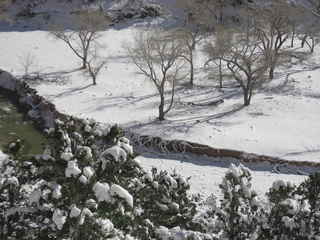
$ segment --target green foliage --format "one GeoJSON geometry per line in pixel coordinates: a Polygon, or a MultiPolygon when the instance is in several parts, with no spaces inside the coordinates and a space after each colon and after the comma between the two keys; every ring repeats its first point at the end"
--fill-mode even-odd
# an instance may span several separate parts
{"type": "Polygon", "coordinates": [[[275,181],[267,194],[267,199],[258,196],[255,192],[251,190],[251,172],[241,164],[237,167],[233,164],[231,164],[220,186],[223,196],[219,201],[214,195],[207,199],[205,203],[209,209],[203,214],[198,217],[195,226],[207,232],[213,232],[212,237],[216,239],[260,239],[277,240],[282,239],[305,240],[310,239],[315,240],[320,238],[320,173],[311,174],[308,179],[303,182],[297,187],[289,182],[281,180],[275,181]]]}
{"type": "Polygon", "coordinates": [[[140,185],[134,195],[137,200],[137,204],[146,210],[140,216],[142,220],[148,218],[154,225],[158,226],[162,225],[170,228],[177,226],[187,227],[189,222],[192,218],[196,211],[195,212],[196,204],[190,200],[187,194],[189,186],[186,180],[176,174],[170,175],[164,171],[158,173],[156,168],[153,168],[151,172],[142,176],[142,182],[137,182],[137,178],[135,184],[140,185]]]}
{"type": "Polygon", "coordinates": [[[287,233],[287,230],[285,224],[282,220],[284,216],[291,217],[287,215],[290,210],[290,206],[287,201],[287,199],[291,199],[293,197],[293,193],[296,187],[288,182],[280,180],[278,180],[273,183],[273,187],[269,191],[267,194],[270,204],[270,211],[268,215],[268,220],[266,225],[262,227],[261,237],[266,238],[271,238],[271,240],[273,236],[281,236],[287,233]]]}
{"type": "Polygon", "coordinates": [[[217,218],[215,230],[218,234],[222,229],[222,237],[225,237],[229,239],[247,239],[256,236],[258,231],[258,227],[262,217],[265,213],[261,202],[257,196],[256,192],[251,190],[251,184],[252,174],[250,170],[241,164],[237,167],[233,164],[231,164],[228,171],[223,179],[222,183],[219,186],[223,194],[223,198],[220,202],[220,205],[213,203],[213,212],[217,218]]]}
{"type": "Polygon", "coordinates": [[[197,199],[187,195],[189,185],[187,180],[175,173],[171,174],[154,168],[149,171],[144,170],[135,155],[128,141],[121,133],[121,129],[117,126],[110,127],[92,120],[78,120],[69,118],[64,121],[56,120],[53,128],[47,130],[50,145],[46,147],[43,154],[35,156],[29,161],[16,161],[8,158],[2,162],[0,169],[0,239],[105,239],[109,237],[116,237],[121,240],[126,238],[151,239],[175,238],[174,235],[184,234],[189,239],[308,239],[315,240],[319,239],[320,209],[320,173],[311,174],[308,179],[297,187],[283,180],[275,181],[267,194],[267,199],[263,200],[251,188],[252,172],[242,165],[236,166],[231,164],[220,186],[223,197],[219,202],[212,198],[205,202],[212,207],[205,214],[196,216],[197,199]],[[206,232],[211,234],[203,234],[197,231],[206,232]]]}
{"type": "Polygon", "coordinates": [[[315,240],[320,238],[320,172],[310,174],[308,179],[301,183],[298,187],[295,193],[299,196],[300,210],[297,215],[295,219],[298,229],[295,233],[296,235],[296,239],[310,239],[315,240]]]}
{"type": "Polygon", "coordinates": [[[26,187],[32,181],[29,181],[30,177],[33,173],[33,169],[28,162],[15,161],[10,159],[5,159],[2,163],[0,170],[0,227],[0,239],[27,239],[26,235],[33,232],[33,227],[30,221],[31,214],[36,210],[32,208],[25,208],[26,201],[25,196],[28,190],[26,187]]]}
{"type": "Polygon", "coordinates": [[[263,229],[261,237],[266,238],[278,237],[278,239],[297,239],[301,240],[314,239],[318,239],[320,235],[320,173],[314,173],[308,176],[310,177],[297,187],[285,181],[276,181],[273,186],[267,194],[270,202],[271,208],[269,215],[267,228],[263,229]]]}
{"type": "Polygon", "coordinates": [[[187,191],[189,187],[187,181],[175,173],[171,175],[165,172],[158,173],[155,168],[149,173],[142,168],[138,160],[134,159],[135,154],[127,139],[122,136],[120,128],[116,126],[112,127],[90,120],[78,120],[69,118],[64,121],[56,120],[53,128],[47,130],[49,144],[42,155],[34,156],[28,164],[8,160],[8,164],[15,164],[14,168],[10,166],[10,173],[13,177],[12,184],[6,184],[3,179],[7,178],[8,167],[2,166],[1,183],[0,193],[4,203],[0,206],[4,217],[9,208],[22,206],[24,210],[12,212],[5,218],[0,221],[2,239],[11,236],[15,239],[59,239],[63,238],[80,239],[102,239],[115,236],[123,240],[127,234],[143,239],[148,239],[155,234],[156,227],[162,225],[170,227],[177,226],[187,226],[195,213],[195,203],[188,198],[187,191]]]}

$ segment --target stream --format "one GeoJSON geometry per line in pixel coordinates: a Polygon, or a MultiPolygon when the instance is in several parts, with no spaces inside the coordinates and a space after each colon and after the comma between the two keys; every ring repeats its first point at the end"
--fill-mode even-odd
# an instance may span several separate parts
{"type": "Polygon", "coordinates": [[[0,149],[3,151],[8,144],[14,142],[18,140],[22,143],[21,157],[26,158],[31,156],[35,154],[39,154],[43,153],[43,145],[46,141],[45,136],[40,128],[35,125],[32,120],[28,119],[27,115],[27,111],[24,106],[19,103],[18,98],[15,93],[9,90],[0,87],[0,149]]]}

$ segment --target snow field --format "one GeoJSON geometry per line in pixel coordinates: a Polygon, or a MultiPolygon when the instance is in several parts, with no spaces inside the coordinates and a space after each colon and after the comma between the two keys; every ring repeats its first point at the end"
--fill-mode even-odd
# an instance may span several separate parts
{"type": "MultiPolygon", "coordinates": [[[[148,152],[138,157],[142,165],[147,170],[151,170],[152,167],[156,167],[160,170],[164,170],[168,172],[172,172],[175,171],[186,179],[191,178],[187,181],[190,183],[190,194],[200,194],[205,199],[212,195],[218,197],[222,197],[219,186],[222,182],[223,178],[228,170],[229,165],[233,162],[238,166],[239,161],[232,159],[220,159],[224,162],[213,162],[208,159],[190,155],[188,160],[184,160],[178,157],[167,156],[166,158],[160,157],[148,152]]],[[[259,166],[255,165],[244,164],[244,166],[249,168],[252,173],[252,189],[262,196],[273,187],[273,182],[278,180],[287,181],[293,184],[298,185],[305,180],[308,176],[293,174],[278,174],[272,172],[272,167],[264,165],[259,166]]]]}
{"type": "Polygon", "coordinates": [[[157,121],[157,108],[159,100],[156,90],[144,77],[136,74],[137,70],[125,55],[122,45],[123,41],[130,41],[132,35],[136,30],[134,26],[124,29],[112,29],[102,32],[101,42],[108,46],[104,54],[109,57],[107,66],[98,77],[97,86],[91,86],[91,80],[87,78],[79,68],[80,62],[66,44],[60,41],[55,41],[44,31],[22,32],[1,32],[0,53],[6,61],[1,60],[1,67],[18,77],[23,75],[23,58],[20,54],[30,52],[34,57],[34,62],[30,68],[30,74],[38,74],[46,80],[35,86],[39,93],[56,105],[61,112],[81,117],[93,118],[102,122],[118,124],[126,130],[154,136],[159,136],[169,140],[176,139],[181,139],[204,144],[217,148],[227,148],[292,160],[319,162],[320,150],[320,126],[317,122],[320,118],[319,98],[320,94],[320,85],[317,79],[320,73],[319,69],[311,70],[305,66],[295,65],[295,69],[277,70],[275,79],[253,95],[252,104],[244,108],[241,89],[229,87],[219,90],[217,80],[208,79],[208,69],[202,69],[202,63],[205,58],[201,51],[201,45],[198,49],[196,63],[196,81],[194,87],[180,89],[177,93],[180,100],[168,114],[166,120],[162,122],[157,121]],[[204,104],[224,98],[224,102],[218,105],[208,106],[191,106],[186,103],[204,104]],[[54,84],[48,83],[48,79],[57,79],[54,84]]]}

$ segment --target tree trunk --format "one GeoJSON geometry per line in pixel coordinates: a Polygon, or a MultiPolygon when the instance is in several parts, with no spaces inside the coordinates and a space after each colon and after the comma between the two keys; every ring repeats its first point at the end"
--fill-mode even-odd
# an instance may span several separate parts
{"type": "Polygon", "coordinates": [[[194,67],[193,62],[191,59],[190,66],[190,85],[194,85],[194,67]]]}
{"type": "Polygon", "coordinates": [[[296,30],[295,24],[293,22],[291,24],[290,23],[292,32],[291,39],[291,47],[294,47],[294,41],[296,30]]]}
{"type": "Polygon", "coordinates": [[[244,105],[246,106],[250,105],[251,97],[249,89],[244,89],[244,105]]]}
{"type": "Polygon", "coordinates": [[[159,120],[161,121],[165,120],[164,115],[165,117],[164,108],[164,98],[163,93],[160,93],[160,98],[159,113],[159,120]]]}
{"type": "Polygon", "coordinates": [[[291,47],[294,47],[294,42],[295,32],[293,31],[291,39],[291,47]]]}
{"type": "Polygon", "coordinates": [[[276,68],[272,65],[273,66],[270,66],[269,74],[269,78],[270,80],[274,78],[274,68],[276,68]]]}
{"type": "Polygon", "coordinates": [[[235,238],[235,221],[236,209],[234,196],[233,196],[230,203],[230,211],[229,222],[230,230],[229,234],[230,234],[229,236],[230,240],[234,240],[235,238]]]}
{"type": "Polygon", "coordinates": [[[191,47],[190,49],[189,47],[190,54],[189,58],[190,57],[189,61],[190,59],[190,83],[189,81],[190,85],[193,85],[194,83],[194,71],[193,56],[193,47],[191,47]]]}
{"type": "Polygon", "coordinates": [[[84,53],[82,60],[83,60],[82,64],[82,68],[85,69],[87,69],[87,53],[84,53]]]}
{"type": "Polygon", "coordinates": [[[192,41],[191,50],[194,51],[196,46],[196,40],[195,36],[192,36],[192,41]]]}
{"type": "Polygon", "coordinates": [[[311,40],[312,38],[312,41],[310,49],[311,54],[313,54],[314,50],[314,49],[316,45],[314,38],[312,36],[311,40]]]}
{"type": "Polygon", "coordinates": [[[223,81],[222,72],[222,60],[223,59],[219,58],[219,88],[223,88],[222,79],[223,81]]]}
{"type": "Polygon", "coordinates": [[[303,38],[301,40],[301,48],[303,48],[306,41],[307,35],[306,33],[303,38]]]}

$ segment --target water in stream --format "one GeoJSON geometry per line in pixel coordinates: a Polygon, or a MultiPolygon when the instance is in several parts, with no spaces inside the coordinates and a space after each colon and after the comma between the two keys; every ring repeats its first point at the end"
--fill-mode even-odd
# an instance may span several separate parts
{"type": "Polygon", "coordinates": [[[19,103],[18,99],[12,92],[2,88],[0,88],[0,149],[3,150],[8,143],[16,142],[19,139],[22,143],[23,147],[21,153],[22,157],[27,157],[36,154],[42,153],[43,145],[46,141],[45,137],[43,133],[31,120],[27,118],[26,111],[19,103]]]}

